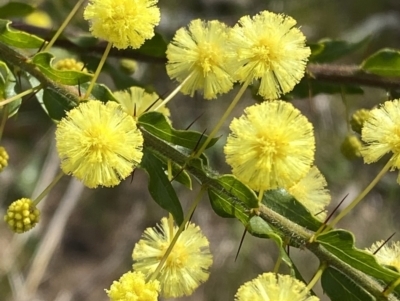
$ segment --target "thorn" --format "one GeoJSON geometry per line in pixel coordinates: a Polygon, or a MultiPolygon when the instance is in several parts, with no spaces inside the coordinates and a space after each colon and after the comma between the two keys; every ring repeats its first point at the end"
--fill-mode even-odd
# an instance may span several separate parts
{"type": "Polygon", "coordinates": [[[25,99],[25,101],[28,101],[34,97],[41,89],[38,89],[38,90],[30,94],[28,98],[25,99]]]}
{"type": "Polygon", "coordinates": [[[237,259],[243,243],[245,237],[247,232],[247,231],[246,227],[244,231],[241,239],[240,242],[237,253],[236,252],[235,261],[234,259],[235,263],[237,259]]]}
{"type": "Polygon", "coordinates": [[[323,224],[326,225],[329,220],[330,220],[333,215],[338,209],[342,204],[347,197],[348,197],[349,193],[347,194],[346,194],[336,207],[334,209],[331,213],[325,220],[323,224]]]}
{"type": "Polygon", "coordinates": [[[153,102],[148,108],[147,107],[145,111],[144,109],[144,113],[148,112],[161,98],[162,97],[159,97],[154,101],[153,102]]]}
{"type": "Polygon", "coordinates": [[[197,117],[187,126],[185,130],[189,130],[190,127],[203,116],[204,112],[202,113],[197,117]]]}
{"type": "Polygon", "coordinates": [[[183,166],[178,172],[177,174],[173,176],[173,177],[170,181],[171,184],[183,171],[185,167],[183,166]]]}
{"type": "Polygon", "coordinates": [[[206,128],[202,133],[195,146],[192,151],[193,152],[197,151],[197,149],[201,141],[204,136],[204,135],[207,130],[206,128]]]}
{"type": "Polygon", "coordinates": [[[389,236],[381,245],[381,246],[378,247],[377,250],[376,249],[374,253],[373,253],[374,255],[377,254],[378,251],[385,245],[389,242],[389,240],[396,234],[395,232],[389,236]]]}

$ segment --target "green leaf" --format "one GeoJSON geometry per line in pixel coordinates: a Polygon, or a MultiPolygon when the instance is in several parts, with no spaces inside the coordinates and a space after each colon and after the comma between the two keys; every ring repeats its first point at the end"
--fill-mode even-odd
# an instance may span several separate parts
{"type": "Polygon", "coordinates": [[[338,40],[324,39],[315,44],[309,44],[312,51],[309,61],[316,63],[322,63],[331,62],[336,60],[355,51],[360,49],[368,43],[370,38],[368,37],[358,42],[354,43],[338,40]]]}
{"type": "Polygon", "coordinates": [[[246,226],[249,220],[250,208],[245,207],[242,203],[235,201],[230,195],[226,193],[221,186],[221,190],[217,190],[212,188],[208,189],[208,194],[210,201],[212,207],[215,213],[221,217],[226,218],[231,218],[236,217],[240,221],[246,226]]]}
{"type": "Polygon", "coordinates": [[[19,17],[23,17],[28,15],[34,11],[34,7],[28,4],[19,2],[10,2],[0,7],[0,18],[6,19],[7,18],[19,17]]]}
{"type": "Polygon", "coordinates": [[[262,204],[301,226],[302,226],[310,230],[317,231],[322,224],[322,223],[315,218],[306,208],[284,189],[278,189],[274,190],[269,190],[264,193],[262,201],[262,204]]]}
{"type": "MultiPolygon", "coordinates": [[[[387,283],[390,283],[400,278],[400,274],[383,266],[378,263],[373,255],[363,250],[357,249],[354,245],[354,237],[352,233],[344,230],[333,230],[331,231],[317,236],[316,241],[326,248],[331,253],[346,263],[358,270],[364,273],[387,283]]],[[[400,287],[397,287],[395,291],[400,292],[400,287]]]]}
{"type": "Polygon", "coordinates": [[[230,174],[219,176],[216,180],[223,188],[231,194],[235,195],[237,198],[237,200],[244,204],[249,208],[258,208],[258,200],[256,195],[253,190],[252,190],[241,182],[234,176],[230,174]]]}
{"type": "Polygon", "coordinates": [[[269,225],[265,220],[258,216],[252,216],[248,222],[247,231],[254,236],[262,238],[267,238],[271,239],[275,242],[279,249],[280,255],[283,261],[291,270],[292,277],[295,275],[295,271],[293,268],[293,264],[290,258],[286,252],[284,248],[283,242],[281,237],[276,230],[269,225]]]}
{"type": "Polygon", "coordinates": [[[152,39],[148,40],[146,40],[144,44],[137,50],[138,53],[142,53],[147,56],[152,56],[160,58],[165,58],[166,56],[167,44],[163,37],[158,33],[156,32],[152,39]]]}
{"type": "Polygon", "coordinates": [[[39,48],[44,44],[44,40],[34,35],[32,35],[22,31],[14,30],[10,29],[9,26],[11,23],[11,21],[5,20],[0,19],[0,41],[8,45],[19,48],[39,48]]]}
{"type": "Polygon", "coordinates": [[[60,93],[49,88],[45,88],[43,92],[43,105],[50,118],[54,120],[60,120],[65,116],[68,111],[75,107],[67,97],[60,93]]]}
{"type": "Polygon", "coordinates": [[[330,297],[331,301],[344,301],[342,300],[351,301],[375,301],[376,299],[367,292],[356,283],[350,279],[344,274],[337,270],[329,267],[323,272],[321,279],[321,284],[323,289],[326,294],[330,297]]]}
{"type": "MultiPolygon", "coordinates": [[[[191,178],[188,173],[179,166],[175,164],[171,161],[172,167],[172,174],[174,181],[176,181],[182,184],[186,187],[192,190],[192,182],[191,178]]],[[[164,159],[166,158],[157,153],[153,153],[160,161],[164,170],[167,170],[168,168],[167,164],[168,160],[164,159]]]]}
{"type": "MultiPolygon", "coordinates": [[[[15,77],[8,67],[4,62],[0,61],[0,101],[7,99],[16,95],[22,92],[20,88],[20,84],[15,77]]],[[[17,113],[20,107],[22,102],[22,98],[19,98],[6,105],[8,112],[8,117],[11,117],[17,113]]]]}
{"type": "MultiPolygon", "coordinates": [[[[103,84],[98,84],[96,83],[93,88],[91,92],[92,97],[95,99],[105,103],[109,101],[114,101],[118,102],[114,95],[108,87],[103,84]]],[[[87,90],[89,86],[89,83],[85,83],[81,85],[80,86],[81,90],[81,94],[84,95],[87,90]]]]}
{"type": "Polygon", "coordinates": [[[396,77],[400,76],[400,51],[394,49],[390,49],[386,48],[378,51],[363,61],[360,67],[366,72],[382,76],[391,76],[396,77]]]}
{"type": "Polygon", "coordinates": [[[148,150],[144,149],[144,155],[141,163],[141,167],[145,170],[149,176],[149,182],[148,187],[149,191],[153,198],[161,207],[169,212],[173,215],[176,222],[179,226],[183,221],[183,211],[180,203],[175,191],[167,177],[162,167],[162,163],[148,150]]]}
{"type": "Polygon", "coordinates": [[[90,81],[93,76],[89,73],[78,71],[70,71],[58,70],[52,67],[52,62],[54,57],[51,53],[45,52],[40,52],[35,55],[32,59],[32,61],[40,70],[44,74],[51,79],[62,84],[69,85],[76,85],[84,83],[90,81]]]}
{"type": "MultiPolygon", "coordinates": [[[[197,147],[204,143],[207,137],[198,132],[191,131],[177,130],[173,129],[167,121],[166,117],[162,114],[158,112],[148,112],[139,117],[139,124],[149,132],[154,135],[161,139],[176,145],[182,146],[191,150],[193,150],[197,147]]],[[[213,138],[206,148],[208,148],[215,144],[218,138],[213,138]]]]}

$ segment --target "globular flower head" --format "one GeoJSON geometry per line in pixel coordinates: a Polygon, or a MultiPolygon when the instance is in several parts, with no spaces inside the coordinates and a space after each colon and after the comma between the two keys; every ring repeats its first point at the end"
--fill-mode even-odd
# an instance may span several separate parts
{"type": "Polygon", "coordinates": [[[106,290],[106,292],[109,297],[111,301],[158,301],[159,283],[157,280],[146,282],[145,276],[143,273],[134,271],[135,272],[128,272],[121,276],[120,281],[114,281],[109,290],[106,290]]]}
{"type": "Polygon", "coordinates": [[[203,91],[205,99],[211,99],[216,98],[218,94],[222,94],[228,92],[233,86],[233,81],[232,77],[233,69],[232,58],[233,52],[227,42],[227,37],[228,29],[226,25],[218,21],[203,21],[196,19],[189,24],[188,29],[182,28],[177,31],[171,43],[169,44],[166,52],[168,61],[166,67],[168,75],[173,79],[177,79],[180,82],[184,81],[189,75],[190,77],[180,90],[185,94],[189,94],[193,96],[195,91],[199,90],[203,91]]]}
{"type": "Polygon", "coordinates": [[[87,72],[87,69],[85,68],[83,63],[74,59],[75,58],[67,58],[59,60],[56,64],[55,62],[54,68],[55,68],[62,71],[80,71],[87,72]]]}
{"type": "Polygon", "coordinates": [[[88,5],[85,9],[84,14],[84,18],[90,21],[90,31],[94,37],[104,39],[113,44],[116,48],[123,49],[130,47],[134,48],[138,48],[143,44],[146,39],[151,39],[154,35],[154,27],[159,24],[160,18],[160,13],[159,9],[156,5],[158,0],[90,0],[88,5]]]}
{"type": "Polygon", "coordinates": [[[40,218],[40,212],[29,198],[22,198],[15,201],[9,206],[5,216],[4,215],[4,220],[8,225],[10,229],[16,233],[22,233],[28,231],[34,227],[39,222],[40,218]]]}
{"type": "Polygon", "coordinates": [[[349,160],[353,160],[361,157],[361,154],[362,144],[359,138],[355,135],[347,135],[341,145],[340,149],[342,154],[349,160]]]}
{"type": "Polygon", "coordinates": [[[71,174],[80,180],[89,188],[94,188],[100,185],[108,187],[118,185],[122,179],[127,177],[140,162],[143,155],[142,150],[143,142],[143,138],[133,118],[124,112],[121,106],[115,102],[110,101],[105,104],[99,101],[94,100],[90,100],[69,111],[66,117],[61,120],[57,126],[56,135],[56,145],[61,161],[61,168],[66,174],[71,174]]]}
{"type": "MultiPolygon", "coordinates": [[[[132,116],[137,117],[148,111],[153,111],[163,100],[155,93],[147,93],[143,88],[137,87],[132,87],[127,90],[120,91],[114,92],[114,95],[118,102],[119,102],[126,113],[132,116]]],[[[167,117],[169,117],[170,113],[168,108],[164,106],[157,109],[157,111],[163,114],[167,117]]]]}
{"type": "MultiPolygon", "coordinates": [[[[367,144],[361,149],[361,153],[366,163],[374,163],[387,153],[392,152],[392,169],[396,168],[400,169],[400,99],[390,101],[386,101],[381,107],[371,110],[369,117],[364,123],[362,130],[362,140],[367,144]]],[[[400,173],[396,181],[400,184],[400,173]]]]}
{"type": "Polygon", "coordinates": [[[307,174],[314,160],[315,142],[312,125],[302,113],[289,103],[282,101],[265,102],[248,107],[240,118],[233,120],[230,126],[231,132],[228,137],[224,150],[227,162],[232,168],[232,173],[241,181],[256,191],[266,190],[281,187],[290,187],[307,174]]]}
{"type": "Polygon", "coordinates": [[[325,188],[327,183],[324,177],[318,169],[318,168],[314,166],[310,170],[307,175],[294,185],[286,190],[298,201],[302,203],[310,212],[314,216],[321,221],[325,219],[326,215],[325,207],[330,203],[331,197],[329,191],[325,188]]]}
{"type": "MultiPolygon", "coordinates": [[[[189,223],[178,239],[157,277],[161,286],[161,290],[160,295],[166,298],[177,297],[187,295],[191,295],[197,287],[208,279],[209,275],[208,270],[212,263],[212,256],[209,249],[209,243],[207,239],[201,232],[199,227],[189,223]]],[[[135,262],[133,265],[134,270],[141,271],[147,276],[151,275],[155,270],[163,257],[178,229],[177,227],[170,224],[167,218],[163,218],[157,228],[147,228],[144,233],[141,240],[135,245],[132,256],[135,262]]]]}
{"type": "Polygon", "coordinates": [[[385,241],[376,241],[371,247],[366,250],[371,253],[375,253],[374,255],[379,264],[389,266],[391,266],[395,268],[400,272],[400,241],[395,242],[391,242],[390,245],[388,244],[383,245],[385,241]],[[379,250],[377,249],[380,248],[379,250]]]}
{"type": "Polygon", "coordinates": [[[362,129],[364,122],[368,119],[370,111],[371,110],[364,109],[360,109],[355,112],[354,113],[351,118],[350,123],[352,130],[359,134],[361,134],[362,129]]]}
{"type": "Polygon", "coordinates": [[[4,170],[4,168],[8,166],[9,155],[8,154],[5,148],[0,146],[0,172],[4,170]]]}
{"type": "Polygon", "coordinates": [[[271,273],[264,273],[251,281],[247,282],[240,287],[235,296],[235,301],[267,301],[265,300],[274,301],[318,301],[319,298],[310,295],[306,288],[306,285],[298,280],[288,275],[283,275],[271,273]]]}
{"type": "Polygon", "coordinates": [[[237,57],[238,65],[235,75],[236,79],[242,82],[251,81],[261,79],[260,85],[258,93],[266,99],[277,99],[280,95],[291,91],[304,75],[307,60],[311,52],[309,48],[305,46],[305,37],[299,29],[295,28],[296,21],[291,17],[266,11],[263,11],[252,18],[245,16],[241,18],[236,26],[232,29],[230,37],[231,42],[237,50],[237,57]]]}

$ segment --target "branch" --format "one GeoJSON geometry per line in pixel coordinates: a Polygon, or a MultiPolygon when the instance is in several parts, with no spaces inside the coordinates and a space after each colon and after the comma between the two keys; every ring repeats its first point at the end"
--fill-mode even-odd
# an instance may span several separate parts
{"type": "Polygon", "coordinates": [[[344,84],[349,84],[374,87],[381,88],[388,90],[393,89],[400,89],[400,78],[389,77],[385,77],[367,73],[363,71],[356,65],[344,65],[322,64],[309,64],[307,67],[307,72],[310,77],[318,81],[322,81],[331,83],[344,84]]]}

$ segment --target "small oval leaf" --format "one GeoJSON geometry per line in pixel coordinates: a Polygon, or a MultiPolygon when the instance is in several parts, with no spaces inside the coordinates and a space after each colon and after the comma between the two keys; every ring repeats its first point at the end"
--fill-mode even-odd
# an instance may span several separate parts
{"type": "Polygon", "coordinates": [[[55,81],[65,85],[76,85],[84,83],[90,81],[93,76],[89,73],[78,71],[70,71],[58,70],[52,67],[52,61],[54,57],[51,53],[45,52],[40,52],[35,55],[32,59],[32,61],[46,76],[55,81]]]}
{"type": "MultiPolygon", "coordinates": [[[[158,112],[148,112],[139,117],[139,124],[149,132],[161,139],[176,145],[182,146],[192,150],[204,143],[207,138],[207,136],[195,131],[177,130],[171,127],[164,115],[158,112]]],[[[206,148],[208,148],[215,144],[219,138],[213,138],[206,148]]]]}
{"type": "Polygon", "coordinates": [[[144,155],[141,163],[141,167],[146,171],[149,176],[149,182],[148,187],[149,191],[153,198],[161,207],[169,212],[173,215],[175,221],[179,226],[183,221],[183,211],[180,203],[175,191],[167,177],[162,167],[162,163],[148,150],[144,149],[144,155]]]}
{"type": "MultiPolygon", "coordinates": [[[[357,249],[354,245],[354,237],[352,233],[344,230],[333,230],[323,234],[321,234],[316,237],[316,241],[326,248],[330,252],[337,257],[351,266],[360,271],[377,279],[379,279],[389,284],[400,278],[400,274],[379,264],[378,263],[373,255],[363,250],[357,249]]],[[[397,287],[395,291],[400,292],[400,287],[397,287]]]]}
{"type": "Polygon", "coordinates": [[[331,301],[344,301],[342,300],[351,301],[375,301],[376,299],[367,292],[344,274],[337,270],[329,267],[323,271],[321,279],[321,284],[323,289],[326,294],[330,297],[331,301]]]}
{"type": "Polygon", "coordinates": [[[12,22],[8,20],[4,20],[0,19],[0,41],[8,45],[19,48],[29,49],[36,48],[40,48],[44,44],[44,40],[34,35],[32,35],[22,31],[14,30],[10,29],[9,26],[12,22]]]}
{"type": "Polygon", "coordinates": [[[399,77],[400,75],[400,51],[393,49],[387,49],[389,48],[380,50],[372,55],[362,62],[361,69],[366,72],[382,76],[386,76],[399,77]]]}

